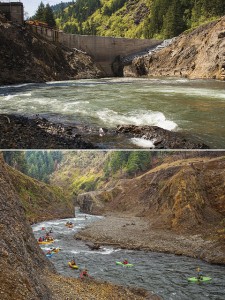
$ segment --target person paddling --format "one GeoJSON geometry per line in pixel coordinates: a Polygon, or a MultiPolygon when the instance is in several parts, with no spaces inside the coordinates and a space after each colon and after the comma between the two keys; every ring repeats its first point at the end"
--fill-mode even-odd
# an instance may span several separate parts
{"type": "Polygon", "coordinates": [[[80,274],[80,278],[82,279],[87,278],[89,277],[90,279],[91,277],[88,273],[88,269],[84,269],[80,274]]]}
{"type": "Polygon", "coordinates": [[[196,270],[197,272],[197,278],[198,280],[202,280],[203,279],[203,275],[200,268],[198,266],[196,270]]]}
{"type": "Polygon", "coordinates": [[[124,265],[125,263],[125,265],[129,263],[127,259],[126,258],[123,262],[124,265]]]}
{"type": "Polygon", "coordinates": [[[76,265],[75,259],[72,259],[70,262],[71,265],[76,265]]]}

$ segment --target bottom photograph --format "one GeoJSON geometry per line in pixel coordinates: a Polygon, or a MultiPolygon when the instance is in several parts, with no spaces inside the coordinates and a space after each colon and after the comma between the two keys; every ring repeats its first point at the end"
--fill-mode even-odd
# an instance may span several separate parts
{"type": "Polygon", "coordinates": [[[55,300],[102,299],[155,299],[189,300],[194,299],[224,299],[225,289],[225,151],[93,151],[40,150],[36,151],[0,151],[0,299],[5,300],[11,299],[22,300],[51,299],[55,300]]]}

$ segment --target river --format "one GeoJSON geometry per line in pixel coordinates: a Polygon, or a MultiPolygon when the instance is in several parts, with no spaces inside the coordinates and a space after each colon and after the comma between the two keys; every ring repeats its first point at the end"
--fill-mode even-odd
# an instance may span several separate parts
{"type": "MultiPolygon", "coordinates": [[[[3,114],[9,113],[27,116],[38,114],[52,121],[67,124],[69,123],[100,127],[113,128],[119,124],[150,125],[155,125],[173,131],[180,131],[193,137],[200,141],[205,143],[211,148],[225,149],[225,82],[221,82],[213,80],[197,80],[166,78],[155,79],[139,78],[105,78],[103,79],[96,79],[56,82],[49,82],[41,84],[26,84],[7,86],[0,86],[0,112],[3,114]]],[[[132,139],[127,147],[133,148],[138,147],[143,148],[147,146],[144,140],[132,139]]],[[[110,148],[114,148],[111,144],[110,148]]]]}
{"type": "Polygon", "coordinates": [[[36,238],[43,236],[42,226],[48,230],[52,227],[55,241],[51,246],[47,245],[40,245],[44,252],[53,247],[60,247],[61,251],[49,258],[55,266],[58,272],[66,276],[75,277],[79,277],[79,270],[75,270],[68,267],[68,261],[74,257],[80,268],[88,268],[90,275],[97,279],[104,280],[117,284],[121,284],[127,286],[132,286],[141,287],[154,292],[166,300],[207,300],[223,300],[225,295],[225,270],[224,266],[212,265],[200,260],[182,256],[177,256],[169,254],[141,251],[118,249],[106,246],[102,247],[98,251],[92,250],[83,242],[73,238],[74,234],[92,222],[98,220],[103,217],[97,216],[85,215],[78,212],[75,218],[57,220],[39,223],[32,226],[34,234],[36,238]],[[187,278],[197,275],[195,271],[197,267],[201,268],[205,276],[211,276],[212,281],[198,284],[194,283],[188,283],[187,278]],[[114,262],[123,260],[127,258],[129,262],[135,265],[130,268],[125,268],[121,266],[117,266],[114,262]],[[65,225],[66,221],[72,221],[76,226],[69,230],[65,225]]]}

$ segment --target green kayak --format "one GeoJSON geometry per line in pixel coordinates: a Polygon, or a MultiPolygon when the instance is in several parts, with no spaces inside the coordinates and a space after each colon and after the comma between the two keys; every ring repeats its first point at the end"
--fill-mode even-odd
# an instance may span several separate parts
{"type": "Polygon", "coordinates": [[[125,267],[132,267],[133,265],[134,264],[130,264],[128,263],[129,264],[124,264],[121,262],[116,262],[116,265],[121,265],[125,267]]]}
{"type": "Polygon", "coordinates": [[[208,281],[212,279],[211,277],[204,277],[204,276],[200,279],[196,278],[198,277],[194,277],[188,278],[189,283],[190,282],[204,282],[208,281]]]}

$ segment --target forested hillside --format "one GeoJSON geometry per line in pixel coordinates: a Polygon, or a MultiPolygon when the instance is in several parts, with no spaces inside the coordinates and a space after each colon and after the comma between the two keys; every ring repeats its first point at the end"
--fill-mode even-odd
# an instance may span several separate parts
{"type": "Polygon", "coordinates": [[[208,0],[77,0],[77,1],[69,3],[67,7],[63,5],[54,6],[55,17],[57,26],[61,29],[68,33],[89,34],[105,36],[149,38],[169,38],[180,34],[181,32],[217,18],[225,14],[225,1],[217,0],[212,1],[208,0]]]}
{"type": "Polygon", "coordinates": [[[19,151],[15,152],[9,151],[5,151],[3,154],[6,163],[16,169],[33,178],[49,183],[49,176],[57,169],[58,165],[61,161],[63,155],[61,151],[19,151]]]}

